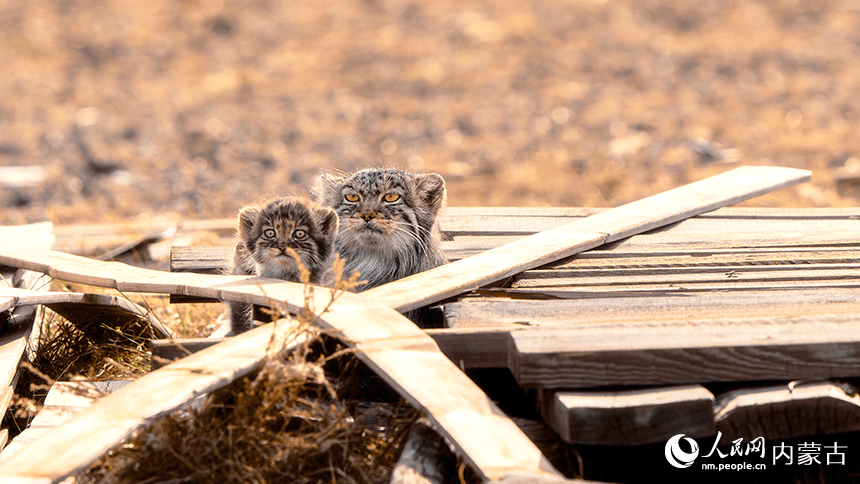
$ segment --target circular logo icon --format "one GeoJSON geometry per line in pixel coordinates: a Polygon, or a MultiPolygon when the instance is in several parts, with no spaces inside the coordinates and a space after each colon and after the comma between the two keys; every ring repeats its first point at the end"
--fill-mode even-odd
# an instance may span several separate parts
{"type": "Polygon", "coordinates": [[[692,438],[684,437],[684,434],[678,434],[668,440],[665,447],[665,456],[669,464],[677,468],[686,468],[691,466],[694,460],[698,457],[699,451],[698,445],[692,438]],[[689,453],[681,449],[680,442],[682,438],[689,443],[691,450],[689,453]]]}

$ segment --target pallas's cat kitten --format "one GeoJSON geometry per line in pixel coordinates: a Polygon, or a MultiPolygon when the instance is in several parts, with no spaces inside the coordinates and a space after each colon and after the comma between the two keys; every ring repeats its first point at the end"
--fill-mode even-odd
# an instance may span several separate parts
{"type": "MultiPolygon", "coordinates": [[[[339,223],[338,215],[333,209],[316,204],[312,200],[296,197],[279,197],[260,205],[250,205],[243,208],[238,214],[238,234],[240,239],[235,250],[231,274],[252,275],[281,279],[294,282],[301,282],[297,263],[287,248],[294,249],[303,265],[310,271],[310,283],[331,286],[333,282],[332,266],[339,223]]],[[[231,333],[238,334],[252,328],[251,305],[231,301],[231,333]]]]}
{"type": "Polygon", "coordinates": [[[446,196],[445,182],[440,175],[431,173],[414,174],[395,169],[365,169],[350,175],[323,174],[318,180],[313,191],[317,201],[336,210],[340,218],[340,228],[337,240],[337,250],[346,260],[345,275],[358,271],[367,284],[359,288],[364,290],[447,263],[440,246],[440,232],[435,222],[437,215],[444,204],[446,196]]]}

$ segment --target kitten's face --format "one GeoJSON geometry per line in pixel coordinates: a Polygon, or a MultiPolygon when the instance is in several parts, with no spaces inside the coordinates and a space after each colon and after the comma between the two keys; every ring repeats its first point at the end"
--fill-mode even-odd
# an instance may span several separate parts
{"type": "Polygon", "coordinates": [[[445,200],[444,180],[438,174],[413,174],[393,169],[366,169],[348,176],[322,175],[315,188],[317,201],[335,209],[340,217],[340,233],[338,243],[342,248],[376,252],[389,251],[400,251],[424,246],[429,237],[437,215],[445,200]]]}
{"type": "Polygon", "coordinates": [[[239,234],[255,263],[258,275],[286,279],[297,277],[298,273],[296,262],[286,248],[293,248],[305,266],[312,270],[320,267],[333,251],[338,228],[338,218],[336,213],[330,209],[299,198],[286,197],[274,200],[264,207],[251,206],[243,208],[239,215],[239,234]]]}

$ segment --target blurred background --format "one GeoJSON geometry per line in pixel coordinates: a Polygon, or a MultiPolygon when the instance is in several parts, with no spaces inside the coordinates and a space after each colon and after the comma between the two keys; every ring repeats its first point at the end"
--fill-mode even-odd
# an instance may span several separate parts
{"type": "Polygon", "coordinates": [[[75,0],[0,0],[0,225],[49,220],[59,224],[169,217],[190,219],[233,216],[243,204],[283,193],[304,193],[322,169],[350,171],[373,165],[436,172],[446,177],[450,206],[615,206],[744,164],[771,164],[814,170],[813,182],[754,200],[747,205],[798,207],[858,205],[860,192],[860,8],[854,0],[707,0],[684,2],[665,0],[552,0],[529,2],[496,0],[75,0]]]}

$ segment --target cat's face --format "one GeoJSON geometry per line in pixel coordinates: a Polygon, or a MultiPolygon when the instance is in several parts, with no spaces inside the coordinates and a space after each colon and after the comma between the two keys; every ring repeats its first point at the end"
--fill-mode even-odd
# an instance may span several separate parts
{"type": "Polygon", "coordinates": [[[337,214],[330,208],[320,206],[308,200],[292,197],[277,198],[264,206],[249,206],[242,209],[239,215],[239,234],[255,263],[258,275],[287,279],[297,274],[297,266],[294,259],[286,248],[294,249],[306,267],[313,270],[323,264],[333,252],[339,224],[337,214]]]}
{"type": "Polygon", "coordinates": [[[322,175],[314,189],[317,201],[336,210],[340,218],[340,231],[338,244],[341,248],[375,252],[388,251],[400,251],[425,246],[433,228],[435,219],[445,200],[445,187],[443,178],[436,174],[413,174],[394,169],[366,169],[350,175],[322,175]]]}

